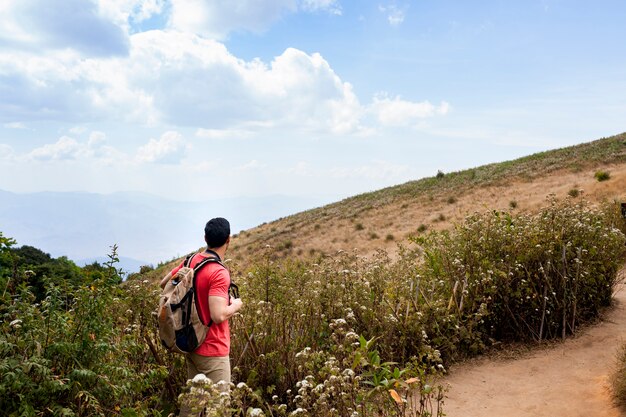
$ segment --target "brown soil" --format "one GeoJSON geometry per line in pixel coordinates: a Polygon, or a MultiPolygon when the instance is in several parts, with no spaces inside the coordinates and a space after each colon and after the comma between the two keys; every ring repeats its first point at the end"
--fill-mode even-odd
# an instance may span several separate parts
{"type": "MultiPolygon", "coordinates": [[[[601,322],[582,330],[578,336],[546,348],[534,350],[515,359],[482,358],[464,363],[452,368],[444,383],[449,385],[448,397],[443,406],[448,417],[500,416],[515,417],[547,416],[554,417],[615,417],[626,416],[626,410],[615,405],[612,398],[610,380],[617,364],[617,353],[626,341],[626,285],[623,281],[617,287],[614,297],[614,307],[607,310],[601,322]]],[[[626,274],[624,269],[621,276],[626,274]]]]}

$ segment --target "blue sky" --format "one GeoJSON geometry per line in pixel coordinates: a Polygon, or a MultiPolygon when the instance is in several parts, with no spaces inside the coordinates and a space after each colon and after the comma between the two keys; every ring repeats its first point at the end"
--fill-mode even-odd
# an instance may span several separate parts
{"type": "Polygon", "coordinates": [[[511,159],[540,151],[580,143],[626,131],[626,2],[605,0],[595,2],[555,0],[499,1],[424,0],[420,1],[254,0],[26,0],[0,3],[0,189],[16,192],[55,191],[142,191],[179,200],[280,194],[325,196],[331,200],[431,175],[511,159]]]}

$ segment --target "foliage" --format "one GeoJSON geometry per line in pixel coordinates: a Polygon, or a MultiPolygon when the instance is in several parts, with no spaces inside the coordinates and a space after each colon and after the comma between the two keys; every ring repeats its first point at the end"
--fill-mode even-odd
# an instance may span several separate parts
{"type": "Polygon", "coordinates": [[[19,285],[9,290],[0,307],[2,319],[0,341],[0,406],[5,415],[62,415],[69,416],[114,415],[151,415],[160,413],[151,411],[159,407],[168,375],[168,363],[164,363],[152,355],[147,341],[154,339],[151,315],[155,289],[147,283],[120,286],[121,279],[113,265],[117,256],[114,249],[109,266],[86,267],[81,276],[82,284],[73,285],[56,273],[67,274],[68,270],[52,270],[41,277],[41,287],[45,291],[40,301],[28,280],[22,278],[29,270],[18,269],[19,285]]]}
{"type": "Polygon", "coordinates": [[[616,402],[622,406],[626,406],[626,344],[624,344],[618,353],[617,358],[617,365],[612,377],[613,394],[616,400],[616,402]]]}
{"type": "Polygon", "coordinates": [[[536,215],[514,215],[496,211],[489,213],[471,215],[451,232],[432,233],[428,236],[414,239],[422,248],[426,260],[418,269],[415,285],[421,287],[424,300],[428,300],[431,330],[435,342],[446,358],[481,351],[484,345],[495,340],[539,340],[572,334],[579,324],[594,319],[601,308],[610,304],[617,271],[622,261],[624,252],[624,236],[618,227],[624,228],[624,220],[617,217],[617,204],[607,205],[602,211],[589,208],[583,203],[553,201],[536,215]]]}
{"type": "Polygon", "coordinates": [[[594,175],[597,181],[602,182],[610,179],[610,173],[606,171],[596,171],[594,175]]]}
{"type": "Polygon", "coordinates": [[[22,283],[30,287],[37,301],[43,300],[46,291],[44,287],[44,282],[49,281],[62,287],[68,286],[75,287],[82,285],[86,280],[87,276],[71,261],[64,257],[54,259],[49,254],[31,246],[24,245],[18,248],[7,247],[5,255],[0,260],[0,268],[12,271],[12,281],[10,285],[11,289],[15,289],[22,283]],[[23,271],[22,275],[17,274],[18,269],[23,271]]]}
{"type": "MultiPolygon", "coordinates": [[[[474,214],[448,232],[429,232],[413,238],[393,262],[383,250],[368,258],[352,253],[339,252],[331,256],[319,256],[315,262],[276,260],[272,248],[256,255],[256,264],[244,271],[230,264],[245,304],[241,314],[231,318],[231,354],[234,380],[240,383],[231,387],[230,404],[204,379],[185,383],[182,357],[166,353],[160,345],[151,313],[159,296],[156,286],[137,273],[122,284],[116,267],[116,247],[105,264],[78,268],[80,278],[75,285],[55,275],[63,270],[53,270],[42,277],[43,296],[39,301],[26,276],[32,266],[22,265],[15,271],[2,269],[4,293],[0,310],[0,406],[7,415],[165,415],[176,410],[176,395],[181,391],[180,403],[207,409],[209,414],[220,415],[225,409],[237,416],[441,416],[444,393],[436,381],[451,361],[479,353],[494,342],[513,340],[538,341],[574,333],[581,324],[595,319],[600,309],[610,303],[617,270],[623,258],[626,224],[615,201],[595,209],[576,199],[552,200],[537,215],[526,215],[494,211],[474,214]],[[20,285],[8,285],[15,274],[20,285]]],[[[0,235],[0,260],[15,266],[14,242],[0,235]]],[[[147,271],[151,277],[163,270],[147,271]]]]}

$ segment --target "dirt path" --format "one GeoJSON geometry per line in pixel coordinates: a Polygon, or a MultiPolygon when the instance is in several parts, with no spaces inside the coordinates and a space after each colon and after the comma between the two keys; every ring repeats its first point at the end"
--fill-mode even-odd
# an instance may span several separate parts
{"type": "MultiPolygon", "coordinates": [[[[480,416],[511,417],[549,416],[554,417],[625,417],[626,413],[614,405],[611,398],[609,379],[615,367],[618,349],[626,342],[626,284],[622,281],[614,294],[615,306],[606,313],[602,322],[583,330],[580,335],[552,347],[535,351],[519,359],[496,360],[486,358],[473,361],[454,367],[444,382],[450,385],[444,409],[448,417],[476,417],[480,416]]],[[[621,276],[626,275],[626,270],[622,270],[621,276]]]]}

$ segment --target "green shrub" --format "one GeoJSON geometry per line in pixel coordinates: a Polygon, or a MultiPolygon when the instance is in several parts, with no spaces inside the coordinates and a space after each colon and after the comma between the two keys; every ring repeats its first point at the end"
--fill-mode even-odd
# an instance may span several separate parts
{"type": "MultiPolygon", "coordinates": [[[[512,215],[500,212],[472,215],[450,233],[431,233],[428,237],[415,238],[425,251],[426,261],[419,270],[424,280],[439,282],[427,297],[432,300],[450,300],[439,307],[455,315],[453,324],[471,330],[464,341],[443,333],[439,340],[445,344],[456,341],[441,349],[443,353],[450,355],[462,350],[481,350],[483,344],[490,340],[541,340],[546,338],[563,337],[574,332],[578,325],[596,317],[601,307],[609,305],[617,271],[623,256],[624,235],[608,219],[607,214],[588,208],[583,203],[553,202],[536,215],[512,215]]],[[[450,319],[435,319],[440,329],[450,330],[450,319]]]]}
{"type": "Polygon", "coordinates": [[[600,182],[605,181],[610,179],[610,173],[606,171],[597,171],[594,175],[595,178],[600,182]]]}
{"type": "Polygon", "coordinates": [[[568,191],[568,195],[573,198],[575,198],[579,196],[580,194],[580,190],[576,188],[573,188],[568,191]]]}
{"type": "MultiPolygon", "coordinates": [[[[114,250],[110,261],[94,273],[93,266],[83,268],[84,273],[90,272],[91,281],[74,287],[55,276],[41,278],[45,293],[42,302],[35,302],[36,296],[24,281],[3,296],[0,313],[3,319],[0,325],[0,405],[5,415],[114,415],[126,412],[146,414],[152,409],[161,408],[162,398],[175,399],[177,376],[168,372],[173,360],[161,350],[150,314],[154,307],[155,288],[147,282],[136,281],[120,286],[118,273],[114,266],[117,256],[114,250]]],[[[16,279],[27,271],[19,270],[16,279]]]]}
{"type": "Polygon", "coordinates": [[[421,233],[426,231],[428,228],[428,226],[422,223],[422,224],[419,225],[417,229],[417,232],[421,233]]]}
{"type": "Polygon", "coordinates": [[[439,170],[438,171],[436,175],[437,180],[438,179],[442,179],[445,175],[443,171],[439,170]]]}
{"type": "Polygon", "coordinates": [[[278,245],[277,250],[279,251],[288,250],[292,248],[293,247],[293,243],[291,240],[287,240],[278,245]]]}
{"type": "Polygon", "coordinates": [[[372,231],[369,235],[369,237],[371,240],[378,239],[379,237],[379,235],[377,233],[373,232],[372,231]]]}
{"type": "Polygon", "coordinates": [[[395,239],[393,234],[387,234],[385,238],[386,241],[393,241],[395,239]]]}
{"type": "Polygon", "coordinates": [[[356,223],[355,226],[355,230],[358,231],[364,230],[364,227],[362,223],[356,223]]]}
{"type": "Polygon", "coordinates": [[[518,204],[516,200],[511,200],[509,203],[509,207],[512,209],[514,209],[518,207],[518,204]]]}
{"type": "Polygon", "coordinates": [[[448,196],[447,203],[449,204],[453,204],[457,202],[457,200],[454,196],[450,196],[449,198],[448,196]]]}

